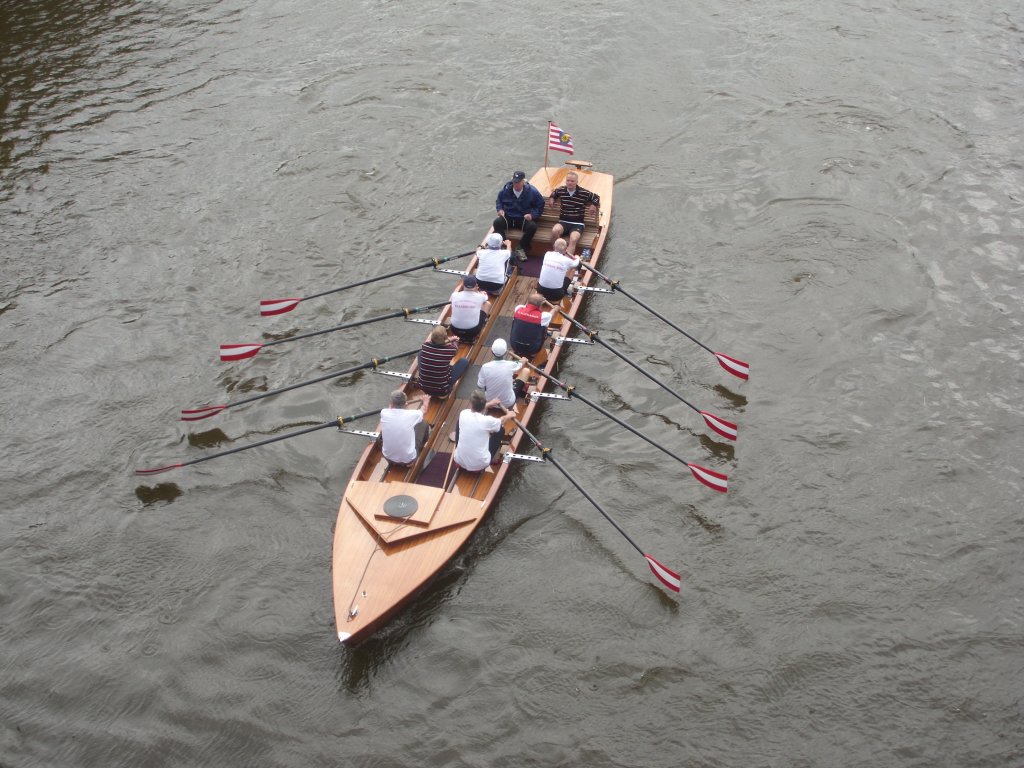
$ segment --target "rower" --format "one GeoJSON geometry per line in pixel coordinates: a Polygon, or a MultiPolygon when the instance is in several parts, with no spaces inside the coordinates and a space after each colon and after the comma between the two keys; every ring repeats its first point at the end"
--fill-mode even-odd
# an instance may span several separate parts
{"type": "Polygon", "coordinates": [[[553,242],[553,249],[545,254],[538,280],[537,290],[545,298],[552,302],[560,301],[565,295],[577,268],[580,263],[580,258],[567,255],[566,251],[567,245],[565,239],[559,238],[553,242]]]}
{"type": "Polygon", "coordinates": [[[506,409],[499,404],[506,412],[499,419],[486,414],[487,401],[484,392],[478,389],[473,391],[470,397],[470,407],[460,412],[456,430],[448,438],[457,445],[453,455],[454,463],[463,470],[469,472],[480,472],[496,461],[504,433],[504,424],[515,417],[515,411],[506,409]]]}
{"type": "Polygon", "coordinates": [[[430,401],[429,395],[424,396],[418,409],[407,409],[407,395],[400,389],[392,392],[389,398],[389,407],[380,410],[380,428],[382,443],[382,453],[390,465],[407,467],[413,463],[427,438],[428,429],[424,420],[430,401]]]}
{"type": "Polygon", "coordinates": [[[526,304],[517,305],[514,311],[510,334],[509,344],[513,351],[522,356],[532,357],[542,348],[547,335],[547,330],[553,316],[553,311],[543,311],[542,307],[546,306],[553,310],[555,306],[543,297],[540,293],[534,292],[530,296],[526,304]]]}

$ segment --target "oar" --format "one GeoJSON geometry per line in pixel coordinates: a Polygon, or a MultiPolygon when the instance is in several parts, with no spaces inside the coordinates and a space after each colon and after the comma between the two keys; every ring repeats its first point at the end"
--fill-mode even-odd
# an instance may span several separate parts
{"type": "Polygon", "coordinates": [[[604,347],[653,382],[701,415],[708,426],[717,433],[730,440],[736,440],[738,435],[738,429],[737,425],[698,408],[684,398],[659,379],[632,360],[601,339],[598,331],[591,330],[571,316],[566,315],[565,318],[593,341],[604,347]]]}
{"type": "Polygon", "coordinates": [[[436,268],[443,263],[475,254],[475,250],[439,259],[432,259],[426,263],[413,266],[375,277],[366,279],[301,298],[273,299],[260,300],[261,316],[269,316],[281,314],[291,311],[302,301],[320,297],[404,274],[421,269],[432,267],[436,268]]]}
{"type": "Polygon", "coordinates": [[[254,357],[262,348],[293,341],[373,323],[398,317],[407,317],[413,314],[431,310],[447,305],[447,300],[428,305],[412,308],[405,308],[380,316],[348,323],[330,328],[297,335],[260,344],[221,344],[220,349],[220,360],[225,361],[234,361],[254,357]]]}
{"type": "Polygon", "coordinates": [[[652,556],[644,552],[636,543],[581,485],[552,455],[552,449],[546,447],[521,423],[513,418],[514,422],[533,443],[541,453],[544,460],[549,462],[556,467],[571,484],[578,490],[645,559],[655,577],[668,588],[676,592],[680,592],[681,582],[680,574],[666,567],[652,556]]]}
{"type": "Polygon", "coordinates": [[[341,428],[343,424],[380,413],[380,408],[345,417],[340,416],[333,420],[308,428],[271,438],[251,444],[208,455],[197,459],[151,469],[135,469],[135,475],[151,475],[207,461],[216,458],[236,453],[331,427],[341,428]]]}
{"type": "Polygon", "coordinates": [[[741,360],[715,351],[679,327],[648,305],[622,288],[619,281],[611,279],[586,262],[581,262],[581,267],[591,271],[611,287],[613,291],[618,291],[676,330],[707,351],[713,354],[724,369],[733,375],[746,381],[749,377],[749,364],[741,360]]]}
{"type": "Polygon", "coordinates": [[[371,359],[368,363],[361,364],[347,369],[256,395],[224,405],[205,406],[181,410],[181,421],[196,421],[208,418],[228,408],[251,402],[305,386],[350,374],[363,369],[374,368],[389,361],[406,357],[417,353],[421,350],[419,348],[390,356],[371,359]]]}
{"type": "Polygon", "coordinates": [[[641,432],[626,423],[599,405],[580,394],[574,386],[567,385],[527,361],[525,365],[557,386],[564,391],[570,399],[574,398],[578,399],[648,443],[689,468],[695,479],[716,491],[724,493],[728,491],[728,477],[724,474],[711,470],[683,459],[641,432]]]}

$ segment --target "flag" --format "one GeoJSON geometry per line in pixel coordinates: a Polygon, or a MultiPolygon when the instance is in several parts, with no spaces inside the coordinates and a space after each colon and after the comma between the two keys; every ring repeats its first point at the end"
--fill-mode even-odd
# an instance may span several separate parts
{"type": "Polygon", "coordinates": [[[572,135],[562,131],[555,123],[549,123],[549,138],[548,149],[567,153],[571,155],[574,154],[572,135]]]}

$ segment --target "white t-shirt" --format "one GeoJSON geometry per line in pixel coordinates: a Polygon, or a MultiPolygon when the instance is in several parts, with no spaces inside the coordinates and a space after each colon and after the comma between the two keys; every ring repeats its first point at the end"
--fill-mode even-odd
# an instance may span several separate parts
{"type": "Polygon", "coordinates": [[[405,464],[415,460],[417,453],[415,443],[415,426],[423,420],[423,412],[419,409],[407,409],[385,408],[380,411],[380,420],[382,440],[382,452],[386,459],[394,463],[405,464]]]}
{"type": "Polygon", "coordinates": [[[452,308],[451,315],[451,325],[461,329],[469,329],[474,328],[480,323],[480,312],[484,303],[488,301],[487,293],[475,290],[467,291],[455,291],[451,296],[450,300],[452,308]]]}
{"type": "Polygon", "coordinates": [[[570,269],[579,266],[581,259],[567,256],[556,251],[548,251],[544,257],[538,280],[540,286],[550,289],[559,289],[564,286],[566,273],[570,269]]]}
{"type": "Polygon", "coordinates": [[[497,397],[506,408],[512,408],[516,402],[516,398],[512,385],[513,376],[523,366],[519,360],[501,360],[497,359],[486,363],[480,368],[477,385],[483,389],[488,400],[497,397]]]}
{"type": "Polygon", "coordinates": [[[454,460],[459,466],[468,471],[479,471],[484,469],[490,464],[489,438],[490,434],[503,428],[500,420],[483,413],[478,413],[466,408],[459,415],[459,439],[454,455],[454,460]]]}
{"type": "Polygon", "coordinates": [[[476,273],[476,279],[494,283],[504,284],[506,277],[506,267],[511,254],[508,249],[479,249],[477,253],[478,263],[476,273]]]}

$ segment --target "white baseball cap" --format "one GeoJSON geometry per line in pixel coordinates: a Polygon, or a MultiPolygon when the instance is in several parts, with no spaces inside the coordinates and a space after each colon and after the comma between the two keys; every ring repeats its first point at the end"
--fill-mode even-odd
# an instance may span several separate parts
{"type": "Polygon", "coordinates": [[[502,237],[500,233],[495,232],[488,235],[487,240],[487,246],[491,249],[497,249],[501,248],[503,241],[502,237]]]}
{"type": "Polygon", "coordinates": [[[496,358],[504,357],[507,352],[507,344],[505,340],[501,338],[497,338],[491,345],[492,353],[496,358]]]}

